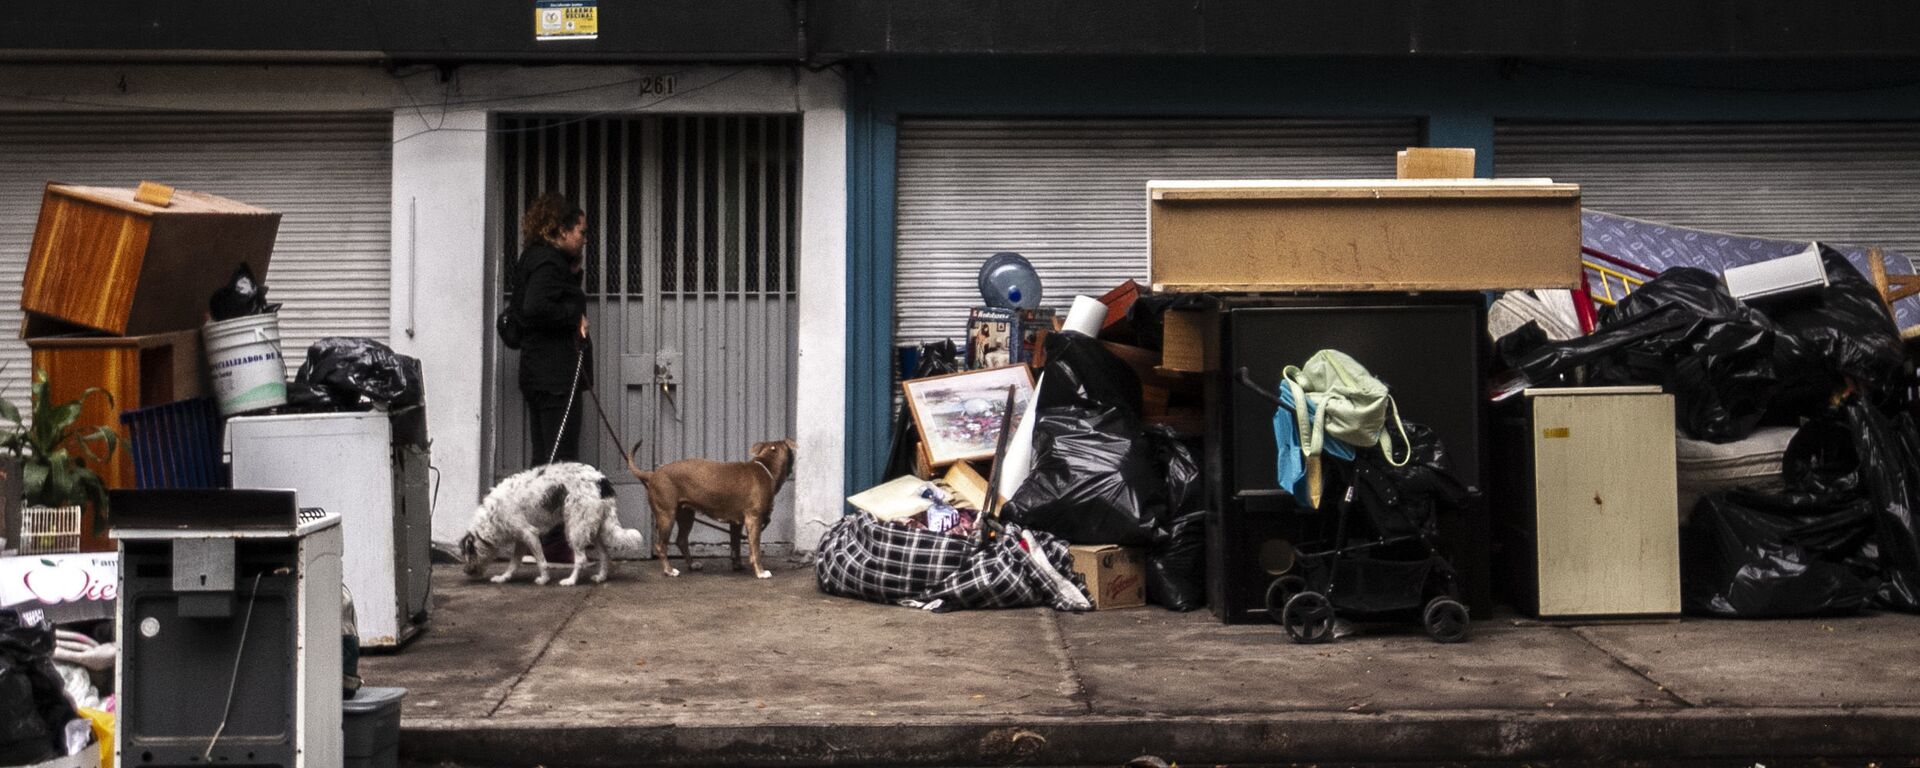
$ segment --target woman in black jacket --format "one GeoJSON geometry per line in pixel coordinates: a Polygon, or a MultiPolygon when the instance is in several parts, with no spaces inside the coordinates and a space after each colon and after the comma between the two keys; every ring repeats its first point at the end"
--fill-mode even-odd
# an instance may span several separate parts
{"type": "Polygon", "coordinates": [[[592,378],[592,356],[587,334],[586,295],[581,286],[586,223],[585,213],[561,195],[548,193],[534,200],[521,220],[522,250],[515,264],[518,308],[523,327],[518,374],[519,386],[529,409],[534,465],[558,461],[577,461],[582,410],[575,393],[589,389],[592,378]]]}

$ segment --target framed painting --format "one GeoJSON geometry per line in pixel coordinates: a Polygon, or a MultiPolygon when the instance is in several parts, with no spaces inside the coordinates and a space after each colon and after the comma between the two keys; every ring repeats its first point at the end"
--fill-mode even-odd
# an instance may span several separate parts
{"type": "Polygon", "coordinates": [[[902,387],[917,429],[926,448],[931,465],[938,468],[959,461],[993,458],[1006,406],[1008,386],[1015,390],[1013,424],[1017,425],[1034,393],[1031,371],[1024,365],[1007,366],[904,381],[902,387]]]}

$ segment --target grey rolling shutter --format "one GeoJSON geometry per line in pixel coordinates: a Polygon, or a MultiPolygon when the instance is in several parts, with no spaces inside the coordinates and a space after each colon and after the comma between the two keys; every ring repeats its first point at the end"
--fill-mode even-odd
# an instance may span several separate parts
{"type": "Polygon", "coordinates": [[[1495,159],[1498,176],[1547,178],[1581,184],[1584,207],[1628,216],[1749,235],[1880,245],[1920,258],[1920,144],[1920,122],[1778,123],[1565,123],[1503,121],[1496,124],[1495,159]]]}
{"type": "MultiPolygon", "coordinates": [[[[44,184],[48,181],[126,187],[148,180],[216,194],[283,213],[267,281],[270,301],[281,302],[282,343],[290,376],[303,361],[307,346],[325,335],[365,336],[385,341],[389,334],[391,179],[391,114],[64,113],[60,114],[0,114],[0,360],[7,364],[0,378],[6,397],[25,400],[30,352],[15,336],[20,321],[19,292],[44,184]]],[[[208,296],[178,298],[204,304],[208,296]]]]}
{"type": "Polygon", "coordinates": [[[996,251],[1017,251],[1033,262],[1044,283],[1045,305],[1064,311],[1075,294],[1100,295],[1128,278],[1145,281],[1147,270],[1145,183],[1151,179],[1392,178],[1395,151],[1419,143],[1415,120],[1190,119],[1047,120],[904,119],[898,134],[896,341],[913,342],[963,336],[968,308],[981,303],[975,279],[981,261],[996,251]]]}

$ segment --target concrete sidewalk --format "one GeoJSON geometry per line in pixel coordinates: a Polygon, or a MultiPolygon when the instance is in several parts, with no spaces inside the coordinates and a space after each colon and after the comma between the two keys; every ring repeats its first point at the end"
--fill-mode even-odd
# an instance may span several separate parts
{"type": "Polygon", "coordinates": [[[1479,622],[1469,643],[1438,646],[1414,629],[1385,629],[1317,646],[1292,646],[1277,626],[1224,626],[1205,613],[1175,614],[1155,607],[1075,615],[1040,609],[935,614],[820,595],[807,568],[789,565],[764,582],[710,560],[703,571],[666,579],[652,562],[619,563],[608,585],[569,587],[468,582],[451,566],[436,569],[433,627],[400,654],[362,659],[368,684],[408,687],[401,751],[412,761],[476,766],[751,765],[1116,765],[1148,753],[1187,765],[1495,761],[1887,760],[1904,763],[1920,755],[1920,617],[1886,614],[1854,618],[1765,622],[1714,621],[1561,627],[1501,618],[1479,622]]]}

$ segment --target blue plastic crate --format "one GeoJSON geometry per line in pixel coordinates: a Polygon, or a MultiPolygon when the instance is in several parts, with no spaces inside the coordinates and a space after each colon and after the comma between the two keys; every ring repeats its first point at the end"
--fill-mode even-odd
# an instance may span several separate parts
{"type": "Polygon", "coordinates": [[[136,489],[207,489],[228,487],[229,483],[221,455],[219,413],[214,399],[203,397],[121,412],[121,422],[125,428],[127,449],[132,453],[136,489]]]}

